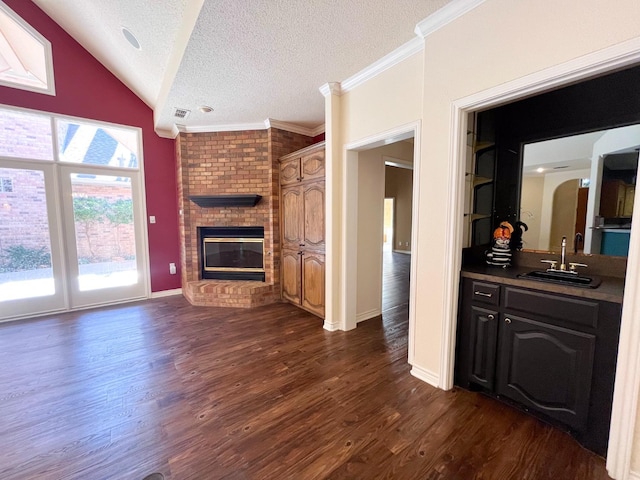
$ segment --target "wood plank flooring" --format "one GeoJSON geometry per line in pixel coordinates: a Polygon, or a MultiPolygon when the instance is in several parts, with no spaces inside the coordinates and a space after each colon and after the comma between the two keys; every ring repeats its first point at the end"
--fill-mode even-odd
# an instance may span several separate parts
{"type": "Polygon", "coordinates": [[[607,479],[603,459],[583,449],[567,435],[497,401],[464,390],[440,391],[411,376],[407,358],[408,275],[410,256],[389,253],[385,257],[385,290],[382,317],[362,323],[352,332],[326,332],[319,318],[285,303],[248,310],[194,307],[180,296],[0,325],[0,478],[4,480],[97,479],[140,480],[154,471],[174,480],[261,479],[384,479],[467,480],[471,479],[592,480],[607,479]]]}

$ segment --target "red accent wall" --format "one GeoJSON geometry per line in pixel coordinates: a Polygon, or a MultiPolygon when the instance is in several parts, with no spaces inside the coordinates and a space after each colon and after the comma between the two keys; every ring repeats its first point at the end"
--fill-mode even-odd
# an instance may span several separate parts
{"type": "Polygon", "coordinates": [[[0,86],[0,104],[9,105],[139,127],[143,133],[143,150],[147,212],[156,217],[156,224],[149,224],[149,248],[152,292],[181,288],[181,271],[176,275],[169,275],[169,263],[175,263],[180,270],[180,254],[176,179],[175,140],[161,138],[154,132],[153,111],[32,2],[25,0],[4,0],[6,4],[51,42],[53,51],[56,96],[41,94],[0,86]]]}

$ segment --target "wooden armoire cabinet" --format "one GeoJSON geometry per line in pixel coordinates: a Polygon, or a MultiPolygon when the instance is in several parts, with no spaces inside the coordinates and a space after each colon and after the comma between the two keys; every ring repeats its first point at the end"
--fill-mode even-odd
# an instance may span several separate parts
{"type": "Polygon", "coordinates": [[[321,142],[280,158],[281,239],[281,276],[282,298],[295,304],[323,318],[325,305],[325,143],[321,142]]]}

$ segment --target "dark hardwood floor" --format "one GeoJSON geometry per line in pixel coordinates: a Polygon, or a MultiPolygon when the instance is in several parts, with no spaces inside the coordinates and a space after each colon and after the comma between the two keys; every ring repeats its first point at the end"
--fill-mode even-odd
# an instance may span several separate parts
{"type": "Polygon", "coordinates": [[[607,479],[603,459],[583,449],[569,436],[497,401],[464,390],[440,391],[411,376],[407,362],[408,256],[397,254],[385,256],[384,316],[360,324],[355,331],[330,333],[322,329],[322,320],[285,303],[249,310],[192,307],[180,296],[0,325],[0,478],[4,480],[45,479],[110,479],[139,480],[153,472],[161,472],[168,479],[391,479],[466,480],[471,479],[592,480],[607,479]]]}

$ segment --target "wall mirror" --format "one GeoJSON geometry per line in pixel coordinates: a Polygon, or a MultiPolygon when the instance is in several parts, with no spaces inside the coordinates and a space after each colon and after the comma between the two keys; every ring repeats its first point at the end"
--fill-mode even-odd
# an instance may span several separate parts
{"type": "Polygon", "coordinates": [[[520,220],[529,227],[523,235],[523,249],[530,251],[560,252],[561,237],[567,236],[568,249],[579,253],[627,256],[634,203],[640,145],[640,124],[525,144],[523,150],[520,207],[520,220]]]}

